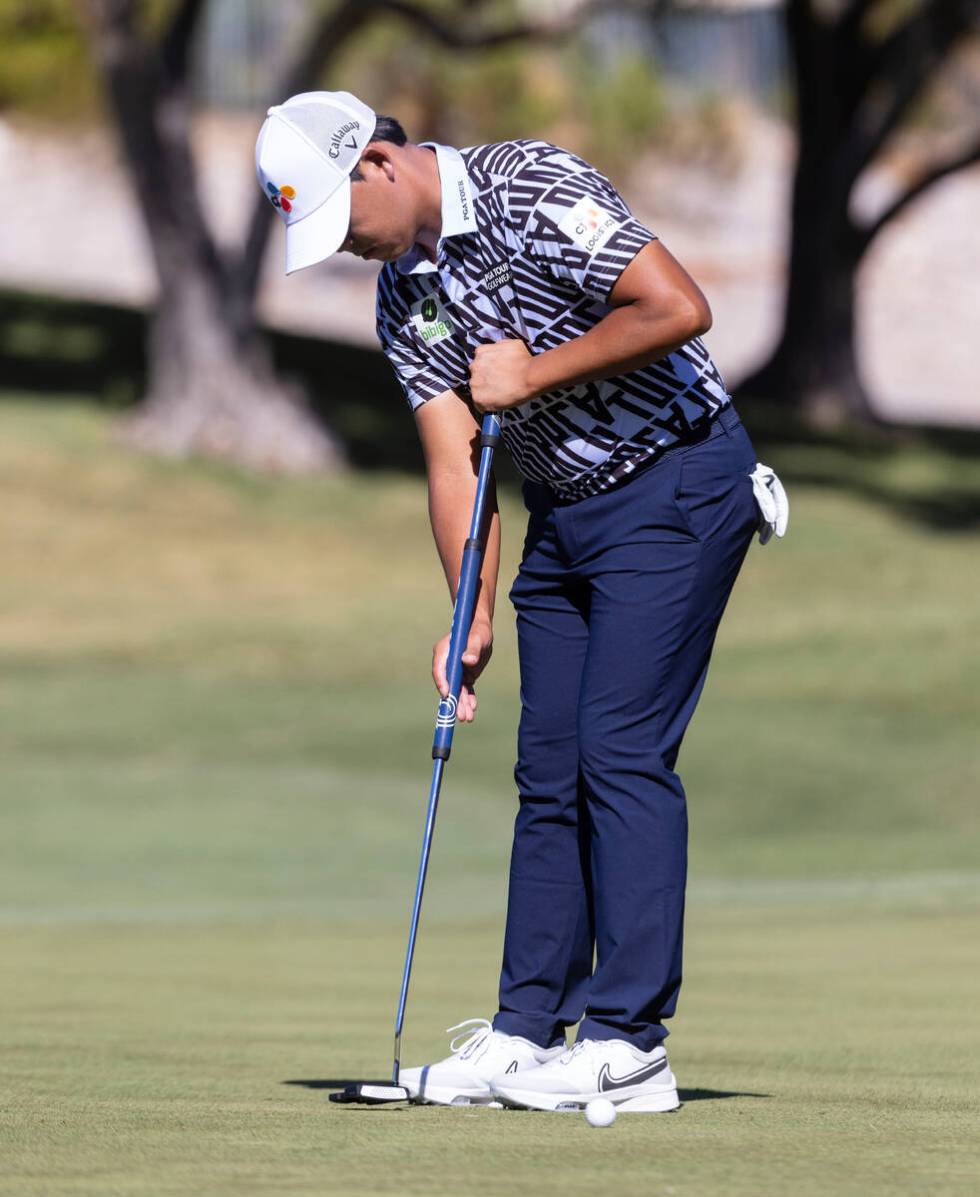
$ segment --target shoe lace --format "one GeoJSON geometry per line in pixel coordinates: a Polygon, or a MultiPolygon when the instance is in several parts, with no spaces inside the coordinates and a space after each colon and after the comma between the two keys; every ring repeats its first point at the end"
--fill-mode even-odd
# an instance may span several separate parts
{"type": "Polygon", "coordinates": [[[591,1053],[592,1040],[577,1040],[558,1057],[559,1064],[567,1065],[580,1054],[591,1053]]]}
{"type": "Polygon", "coordinates": [[[488,1020],[481,1018],[470,1018],[446,1029],[446,1033],[459,1032],[450,1042],[450,1053],[459,1055],[460,1059],[466,1060],[472,1058],[478,1051],[481,1056],[490,1045],[493,1033],[492,1023],[488,1020]]]}

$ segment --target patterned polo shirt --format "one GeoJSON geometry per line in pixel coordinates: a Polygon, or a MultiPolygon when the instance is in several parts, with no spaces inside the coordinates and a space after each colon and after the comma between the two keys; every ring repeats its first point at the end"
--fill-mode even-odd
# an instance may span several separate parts
{"type": "MultiPolygon", "coordinates": [[[[533,353],[545,351],[590,330],[610,309],[609,294],[624,268],[655,235],[633,217],[626,203],[606,177],[576,155],[544,141],[516,140],[462,149],[427,143],[436,153],[442,192],[442,228],[434,264],[418,244],[396,261],[385,263],[377,280],[377,335],[413,410],[449,388],[469,399],[469,366],[478,345],[505,339],[522,339],[533,353]]],[[[502,436],[522,476],[549,485],[562,498],[572,500],[604,491],[658,458],[669,446],[697,437],[731,398],[702,341],[697,337],[664,358],[621,376],[556,389],[500,413],[502,436]]]]}

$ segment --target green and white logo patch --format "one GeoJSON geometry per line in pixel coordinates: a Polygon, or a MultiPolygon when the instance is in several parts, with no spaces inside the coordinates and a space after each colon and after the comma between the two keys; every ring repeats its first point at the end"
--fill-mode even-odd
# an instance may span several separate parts
{"type": "Polygon", "coordinates": [[[428,345],[436,344],[452,336],[455,331],[455,326],[447,311],[439,299],[431,294],[418,300],[412,305],[411,312],[412,320],[419,335],[423,342],[428,345]]]}

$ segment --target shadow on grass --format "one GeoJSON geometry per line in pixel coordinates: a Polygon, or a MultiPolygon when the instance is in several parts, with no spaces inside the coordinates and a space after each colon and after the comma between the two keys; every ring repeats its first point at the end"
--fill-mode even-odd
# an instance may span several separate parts
{"type": "MultiPolygon", "coordinates": [[[[146,387],[146,314],[128,308],[0,291],[0,374],[6,388],[35,394],[39,401],[89,396],[99,405],[124,411],[138,402],[146,387]]],[[[372,349],[273,332],[270,337],[275,363],[281,374],[299,380],[307,391],[316,414],[342,435],[355,467],[422,471],[423,461],[402,394],[384,357],[372,349]]]]}
{"type": "Polygon", "coordinates": [[[886,508],[905,520],[938,530],[967,531],[980,527],[980,430],[932,426],[854,423],[834,430],[816,430],[804,423],[791,409],[742,396],[736,403],[761,459],[774,466],[787,486],[804,485],[847,493],[886,508]]]}
{"type": "Polygon", "coordinates": [[[285,1085],[300,1087],[317,1090],[342,1090],[359,1084],[364,1085],[387,1086],[392,1085],[391,1076],[381,1079],[369,1079],[365,1078],[341,1079],[291,1079],[280,1082],[285,1085]]]}
{"type": "MultiPolygon", "coordinates": [[[[799,420],[790,408],[740,397],[737,405],[761,459],[777,469],[788,488],[801,484],[851,493],[925,527],[964,532],[980,526],[980,431],[921,426],[861,425],[830,431],[816,431],[799,420]]],[[[146,315],[123,307],[0,291],[0,374],[6,388],[35,394],[39,401],[90,395],[94,403],[120,410],[133,406],[144,392],[146,315]]],[[[278,370],[303,384],[317,414],[345,440],[352,465],[364,470],[382,469],[421,474],[425,465],[404,399],[389,366],[378,350],[275,332],[269,336],[278,370]]],[[[500,486],[517,487],[520,480],[507,454],[499,454],[496,466],[500,486]]]]}
{"type": "MultiPolygon", "coordinates": [[[[317,1090],[339,1091],[358,1084],[387,1086],[392,1083],[390,1077],[383,1080],[358,1079],[289,1079],[281,1084],[317,1090]]],[[[677,1090],[682,1103],[737,1098],[753,1098],[764,1099],[769,1098],[771,1094],[742,1091],[727,1091],[702,1088],[677,1090]]]]}

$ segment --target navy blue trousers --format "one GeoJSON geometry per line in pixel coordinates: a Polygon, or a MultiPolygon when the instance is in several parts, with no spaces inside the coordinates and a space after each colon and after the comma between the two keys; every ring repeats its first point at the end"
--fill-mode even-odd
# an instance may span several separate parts
{"type": "Polygon", "coordinates": [[[579,1039],[625,1039],[647,1051],[668,1034],[662,1022],[674,1013],[681,980],[687,849],[687,798],[675,768],[681,742],[703,687],[717,628],[759,518],[748,475],[756,464],[755,450],[731,406],[716,417],[701,440],[672,449],[656,463],[609,492],[563,504],[544,484],[524,483],[524,499],[530,514],[522,562],[510,594],[517,613],[522,705],[515,776],[520,799],[513,844],[497,1028],[547,1046],[557,1042],[580,1018],[579,1039]]]}

